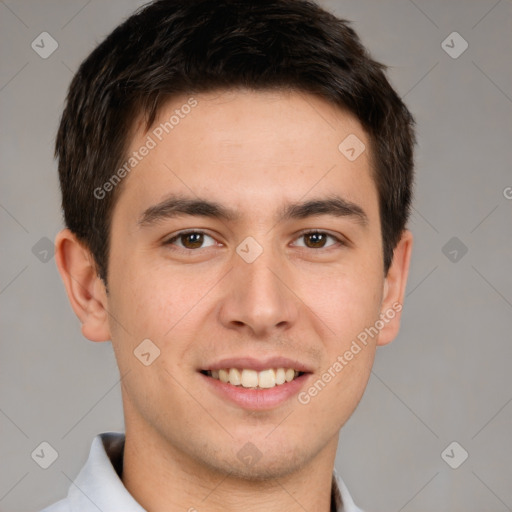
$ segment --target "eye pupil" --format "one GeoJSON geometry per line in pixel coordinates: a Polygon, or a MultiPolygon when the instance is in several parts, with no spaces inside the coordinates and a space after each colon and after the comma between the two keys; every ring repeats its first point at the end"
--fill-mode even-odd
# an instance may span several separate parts
{"type": "Polygon", "coordinates": [[[307,239],[313,239],[313,247],[315,248],[319,247],[323,247],[323,246],[325,242],[325,237],[326,235],[322,233],[311,233],[306,235],[305,235],[307,239]]]}
{"type": "Polygon", "coordinates": [[[203,234],[201,233],[189,233],[182,235],[182,240],[192,240],[191,243],[193,247],[189,247],[190,244],[184,243],[183,245],[188,248],[196,248],[200,247],[203,243],[203,234]]]}

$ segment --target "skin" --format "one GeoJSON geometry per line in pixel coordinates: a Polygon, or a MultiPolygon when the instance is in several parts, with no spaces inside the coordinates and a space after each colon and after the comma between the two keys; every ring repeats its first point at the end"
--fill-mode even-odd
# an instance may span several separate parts
{"type": "MultiPolygon", "coordinates": [[[[329,511],[331,484],[339,431],[354,411],[366,387],[377,346],[391,342],[399,331],[400,311],[311,401],[303,406],[294,397],[270,411],[250,411],[223,400],[209,390],[197,370],[224,357],[284,355],[312,366],[309,386],[347,350],[356,336],[403,300],[413,239],[406,229],[395,251],[392,266],[384,276],[377,189],[372,177],[368,137],[356,118],[316,97],[298,92],[237,90],[195,95],[198,105],[125,177],[113,214],[108,274],[108,293],[95,272],[92,256],[66,228],[56,238],[57,263],[73,308],[82,323],[82,335],[93,341],[111,340],[121,374],[126,433],[123,484],[144,508],[153,512],[197,509],[201,511],[329,511]],[[137,223],[143,210],[162,201],[170,192],[217,201],[238,211],[242,217],[235,222],[185,215],[142,227],[137,223]],[[333,192],[362,207],[369,221],[364,225],[352,216],[322,215],[276,222],[277,211],[284,203],[330,196],[333,192]],[[349,134],[355,134],[368,148],[352,163],[337,148],[349,134]],[[162,352],[150,366],[144,366],[133,354],[134,349],[148,337],[162,352]],[[246,263],[235,250],[247,236],[253,237],[264,251],[253,263],[246,263]],[[250,440],[263,455],[250,468],[236,454],[250,440]],[[185,236],[166,244],[178,231],[193,228],[207,233],[201,246],[185,236]],[[323,244],[299,233],[305,229],[318,229],[345,241],[344,246],[328,236],[323,244]]],[[[172,115],[189,97],[181,96],[165,105],[155,126],[172,115]]],[[[129,152],[140,148],[147,136],[140,119],[136,124],[129,152]]]]}

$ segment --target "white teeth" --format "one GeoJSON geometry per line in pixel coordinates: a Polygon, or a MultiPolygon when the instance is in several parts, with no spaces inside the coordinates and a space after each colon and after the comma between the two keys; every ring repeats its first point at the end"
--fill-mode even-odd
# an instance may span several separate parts
{"type": "Polygon", "coordinates": [[[242,382],[241,375],[237,368],[231,368],[229,371],[229,382],[232,384],[236,385],[240,385],[242,382]]]}
{"type": "Polygon", "coordinates": [[[251,370],[247,369],[243,369],[241,373],[241,382],[242,386],[247,388],[256,387],[258,386],[258,372],[251,370]]]}
{"type": "Polygon", "coordinates": [[[207,374],[225,383],[229,383],[236,386],[241,386],[247,388],[257,388],[268,389],[291,381],[299,375],[299,372],[291,368],[286,368],[269,369],[258,372],[251,369],[242,369],[230,368],[226,369],[213,370],[207,374]]]}
{"type": "Polygon", "coordinates": [[[275,386],[276,384],[275,373],[273,369],[263,371],[259,372],[258,379],[258,381],[259,387],[264,388],[271,388],[275,386]]]}

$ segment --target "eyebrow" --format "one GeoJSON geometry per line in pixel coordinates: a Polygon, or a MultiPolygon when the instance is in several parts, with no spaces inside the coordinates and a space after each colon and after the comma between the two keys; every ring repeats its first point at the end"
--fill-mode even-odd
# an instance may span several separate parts
{"type": "MultiPolygon", "coordinates": [[[[240,212],[213,201],[200,198],[190,198],[172,193],[161,202],[146,209],[139,218],[138,223],[139,227],[147,227],[161,221],[185,215],[213,218],[224,221],[233,222],[240,220],[242,216],[240,212]]],[[[277,221],[283,221],[297,219],[302,219],[313,216],[326,215],[351,218],[365,228],[368,224],[368,216],[360,206],[337,195],[331,195],[325,198],[313,199],[305,202],[287,203],[277,212],[277,221]]]]}

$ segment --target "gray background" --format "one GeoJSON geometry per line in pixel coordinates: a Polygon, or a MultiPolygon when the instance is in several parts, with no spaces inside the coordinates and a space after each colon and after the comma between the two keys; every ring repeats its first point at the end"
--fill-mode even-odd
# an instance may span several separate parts
{"type": "MultiPolygon", "coordinates": [[[[415,206],[410,226],[416,238],[401,332],[393,344],[378,349],[375,365],[365,396],[342,432],[336,465],[359,506],[370,511],[512,511],[512,343],[512,187],[511,156],[512,134],[512,0],[449,1],[403,0],[339,0],[320,3],[350,21],[374,56],[390,66],[389,77],[416,117],[419,137],[415,206]],[[454,466],[465,449],[470,457],[455,470],[440,455],[452,441],[459,443],[446,459],[454,466]],[[470,46],[456,59],[444,51],[459,52],[464,41],[447,37],[456,30],[470,46]]],[[[0,510],[6,512],[37,510],[63,496],[87,457],[92,439],[99,432],[123,429],[119,376],[110,343],[91,343],[81,336],[80,325],[70,307],[50,249],[61,224],[57,168],[52,155],[54,137],[69,82],[78,65],[101,40],[142,1],[58,0],[0,1],[0,69],[1,163],[0,222],[2,235],[0,289],[2,337],[0,361],[0,510]],[[43,440],[58,450],[58,459],[45,471],[30,456],[43,440]],[[44,60],[30,46],[42,31],[48,31],[60,46],[44,60]]]]}

